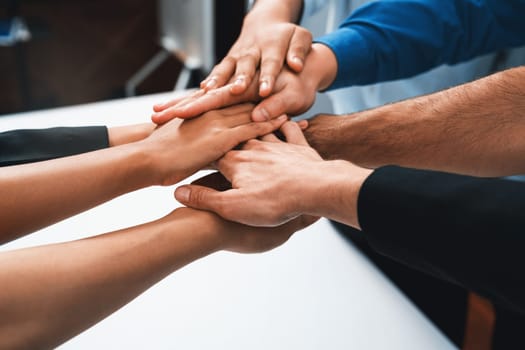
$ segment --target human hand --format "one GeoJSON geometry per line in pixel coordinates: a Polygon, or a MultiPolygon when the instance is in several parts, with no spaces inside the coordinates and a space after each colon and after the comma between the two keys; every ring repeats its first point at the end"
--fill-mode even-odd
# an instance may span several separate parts
{"type": "MultiPolygon", "coordinates": [[[[305,63],[305,68],[300,74],[296,74],[285,68],[278,76],[272,94],[264,99],[257,105],[252,114],[252,119],[257,122],[275,118],[284,113],[293,116],[304,112],[309,109],[315,100],[316,91],[327,87],[334,78],[337,67],[335,57],[329,48],[323,45],[312,45],[312,50],[305,63]]],[[[174,118],[192,118],[206,111],[243,102],[258,102],[262,100],[257,93],[257,85],[255,79],[250,86],[241,94],[232,94],[230,90],[231,84],[210,91],[200,90],[187,96],[177,98],[162,105],[157,105],[151,120],[155,123],[162,124],[174,118]]]]}
{"type": "MultiPolygon", "coordinates": [[[[297,218],[283,225],[271,228],[254,227],[228,221],[209,211],[203,211],[185,207],[176,209],[171,215],[175,214],[184,220],[190,220],[193,222],[198,223],[199,231],[212,236],[211,240],[216,243],[215,250],[226,250],[241,253],[259,253],[273,249],[283,244],[290,238],[293,233],[306,227],[315,222],[318,218],[305,215],[297,218]]],[[[200,235],[196,232],[195,239],[201,239],[200,235]]],[[[207,245],[208,243],[203,242],[203,245],[207,245]]]]}
{"type": "Polygon", "coordinates": [[[233,81],[228,90],[233,94],[240,94],[246,91],[256,77],[256,70],[260,65],[260,73],[256,82],[259,96],[266,97],[272,92],[276,78],[282,69],[285,59],[289,68],[294,72],[302,72],[305,58],[310,49],[312,41],[312,34],[306,29],[292,23],[276,21],[268,22],[264,18],[256,19],[252,17],[245,21],[239,38],[230,49],[227,55],[212,71],[206,79],[201,82],[200,89],[209,90],[223,86],[230,81],[233,81]]]}
{"type": "Polygon", "coordinates": [[[242,104],[218,110],[207,112],[198,118],[183,121],[179,119],[174,120],[160,127],[141,143],[152,158],[154,176],[160,176],[158,183],[165,185],[171,185],[187,177],[221,157],[228,151],[245,141],[270,133],[275,130],[286,121],[286,115],[274,120],[266,122],[251,122],[250,115],[254,105],[242,104]]]}
{"type": "MultiPolygon", "coordinates": [[[[315,197],[317,180],[325,176],[322,159],[306,142],[298,125],[293,122],[287,122],[280,128],[289,143],[282,142],[273,135],[264,136],[261,140],[251,140],[246,143],[241,151],[230,151],[216,163],[220,171],[232,185],[233,189],[219,192],[216,182],[211,188],[195,184],[178,188],[175,193],[176,199],[185,205],[199,209],[211,210],[226,219],[254,226],[278,226],[295,218],[304,213],[315,215],[309,207],[318,201],[315,197]]],[[[206,180],[201,180],[200,184],[211,184],[206,180]]],[[[217,176],[210,176],[209,180],[217,179],[217,176]]]]}

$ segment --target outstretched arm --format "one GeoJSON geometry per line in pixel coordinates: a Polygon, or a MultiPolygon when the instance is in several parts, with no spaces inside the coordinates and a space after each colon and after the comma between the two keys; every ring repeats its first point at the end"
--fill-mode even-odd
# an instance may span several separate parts
{"type": "Polygon", "coordinates": [[[253,105],[240,105],[230,108],[206,113],[202,117],[187,121],[176,120],[158,129],[149,137],[141,141],[79,155],[32,164],[27,164],[2,168],[0,175],[0,242],[6,242],[85,210],[123,194],[144,187],[154,185],[171,185],[196,172],[221,156],[239,143],[272,131],[285,120],[279,120],[263,123],[250,123],[250,115],[253,105]]]}
{"type": "Polygon", "coordinates": [[[306,137],[311,145],[326,159],[345,159],[365,167],[374,168],[385,165],[395,165],[413,168],[436,170],[479,176],[505,176],[525,173],[525,164],[522,159],[525,152],[525,142],[523,138],[525,131],[525,66],[501,72],[477,81],[437,93],[384,106],[379,108],[344,116],[320,115],[309,121],[309,127],[305,132],[306,137]]]}
{"type": "Polygon", "coordinates": [[[525,23],[522,19],[525,8],[525,0],[484,0],[409,0],[399,1],[381,0],[372,2],[359,8],[348,17],[337,30],[315,40],[330,47],[336,55],[338,64],[338,74],[330,88],[337,88],[355,85],[362,85],[409,77],[443,64],[455,64],[484,54],[525,44],[525,38],[522,34],[525,30],[525,23]]]}
{"type": "Polygon", "coordinates": [[[108,316],[172,272],[193,261],[219,250],[228,250],[245,253],[259,252],[271,249],[283,243],[296,231],[311,223],[316,219],[303,217],[275,229],[258,229],[227,222],[213,214],[185,208],[181,208],[158,220],[142,225],[81,240],[7,252],[0,254],[0,311],[0,348],[53,348],[108,316]]]}

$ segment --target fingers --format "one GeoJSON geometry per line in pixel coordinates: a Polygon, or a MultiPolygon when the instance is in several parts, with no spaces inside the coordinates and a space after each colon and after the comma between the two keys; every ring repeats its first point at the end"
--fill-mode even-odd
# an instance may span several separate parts
{"type": "Polygon", "coordinates": [[[262,141],[268,142],[272,142],[277,143],[282,141],[273,133],[270,134],[268,134],[262,137],[261,138],[262,141]]]}
{"type": "Polygon", "coordinates": [[[174,195],[177,201],[186,206],[197,209],[213,211],[222,216],[221,206],[223,194],[228,192],[220,192],[214,189],[202,186],[194,185],[186,185],[179,187],[175,190],[174,195]]]}
{"type": "Polygon", "coordinates": [[[229,146],[230,149],[243,142],[262,136],[266,135],[278,129],[288,118],[284,115],[283,115],[275,119],[265,122],[254,122],[238,126],[229,130],[228,134],[225,138],[231,143],[229,146]]]}
{"type": "Polygon", "coordinates": [[[287,56],[287,63],[290,68],[294,71],[298,73],[302,71],[304,64],[305,59],[310,50],[312,42],[312,35],[309,31],[304,28],[300,27],[296,27],[293,35],[291,39],[287,56]]]}
{"type": "Polygon", "coordinates": [[[241,94],[245,92],[248,87],[251,83],[256,73],[257,68],[259,64],[260,54],[257,50],[246,54],[239,58],[237,61],[235,76],[230,90],[232,94],[241,94]]]}
{"type": "Polygon", "coordinates": [[[202,90],[208,91],[212,89],[221,87],[225,85],[230,79],[234,73],[237,61],[231,56],[226,56],[219,64],[214,67],[212,71],[206,79],[201,82],[200,86],[202,90]]]}
{"type": "Polygon", "coordinates": [[[243,203],[243,196],[239,196],[239,191],[234,189],[222,192],[207,187],[195,185],[185,185],[176,189],[174,195],[177,201],[184,205],[192,208],[214,212],[225,219],[242,223],[246,223],[243,217],[247,213],[243,213],[235,208],[246,208],[246,204],[243,203]]]}
{"type": "Polygon", "coordinates": [[[154,123],[158,124],[162,124],[172,119],[173,118],[169,118],[159,119],[158,113],[162,112],[167,109],[176,106],[180,106],[185,104],[200,97],[205,94],[205,90],[200,89],[192,93],[177,97],[169,101],[164,103],[160,103],[153,106],[154,113],[151,118],[154,123]]]}
{"type": "Polygon", "coordinates": [[[277,46],[269,48],[268,49],[262,53],[262,57],[260,70],[259,89],[259,96],[264,97],[269,96],[273,89],[276,79],[282,68],[284,62],[285,54],[286,54],[284,48],[277,46]]]}
{"type": "Polygon", "coordinates": [[[297,123],[301,130],[303,131],[307,129],[309,125],[308,120],[304,119],[303,120],[297,121],[297,123]]]}
{"type": "Polygon", "coordinates": [[[252,120],[259,122],[273,119],[283,114],[286,114],[291,108],[291,101],[285,97],[287,92],[281,91],[264,99],[257,105],[252,113],[252,120]]]}
{"type": "Polygon", "coordinates": [[[195,98],[191,98],[153,115],[152,120],[157,124],[162,124],[174,118],[179,118],[186,119],[195,117],[207,111],[224,107],[238,103],[243,102],[244,97],[232,95],[230,92],[230,88],[228,85],[215,89],[195,98]]]}
{"type": "Polygon", "coordinates": [[[165,109],[175,105],[179,103],[188,97],[188,95],[183,95],[185,96],[180,96],[173,99],[169,101],[161,103],[155,104],[153,107],[154,112],[160,112],[165,109]]]}
{"type": "Polygon", "coordinates": [[[297,123],[289,121],[283,124],[280,129],[281,131],[284,135],[288,143],[290,143],[300,145],[308,146],[308,143],[300,127],[297,123]]]}

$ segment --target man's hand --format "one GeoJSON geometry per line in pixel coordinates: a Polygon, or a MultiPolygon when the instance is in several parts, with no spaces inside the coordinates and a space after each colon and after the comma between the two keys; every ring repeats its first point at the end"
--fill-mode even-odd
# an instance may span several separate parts
{"type": "MultiPolygon", "coordinates": [[[[240,224],[225,220],[217,215],[208,211],[202,211],[189,208],[180,208],[175,211],[181,213],[182,220],[188,220],[213,237],[212,241],[219,242],[218,249],[226,250],[241,253],[258,253],[267,251],[275,248],[281,245],[287,241],[293,233],[306,227],[315,222],[319,218],[305,215],[299,217],[283,225],[271,228],[253,227],[240,224]]],[[[209,241],[202,244],[209,245],[209,241]]],[[[197,239],[198,234],[194,239],[197,239]]]]}
{"type": "Polygon", "coordinates": [[[152,171],[154,176],[161,177],[158,183],[165,185],[171,185],[187,177],[223,156],[227,152],[241,143],[266,134],[275,130],[287,120],[285,116],[266,122],[251,122],[250,115],[254,105],[245,104],[207,112],[198,118],[182,121],[178,119],[160,127],[141,143],[152,158],[153,164],[152,171]]]}
{"type": "Polygon", "coordinates": [[[359,168],[345,161],[324,161],[307,143],[298,125],[292,122],[286,122],[281,129],[288,142],[283,142],[273,135],[268,135],[259,140],[251,140],[246,143],[242,150],[229,152],[217,162],[218,169],[231,184],[232,189],[220,192],[214,188],[225,189],[225,183],[217,185],[216,181],[209,187],[212,180],[217,180],[216,174],[193,185],[179,187],[175,193],[176,199],[183,204],[191,207],[213,211],[226,219],[254,226],[278,226],[303,214],[329,217],[358,227],[357,218],[357,194],[362,183],[371,171],[359,168]]]}

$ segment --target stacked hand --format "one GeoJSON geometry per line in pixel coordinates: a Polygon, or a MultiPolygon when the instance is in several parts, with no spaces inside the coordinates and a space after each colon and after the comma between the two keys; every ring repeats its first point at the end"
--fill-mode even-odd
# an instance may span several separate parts
{"type": "Polygon", "coordinates": [[[156,182],[165,185],[171,185],[187,177],[216,160],[242,142],[270,133],[275,130],[286,120],[285,116],[266,122],[251,122],[250,115],[254,105],[244,104],[211,111],[203,113],[200,117],[182,121],[178,118],[158,128],[149,137],[142,141],[146,145],[146,149],[153,159],[155,175],[161,178],[156,182]]]}

